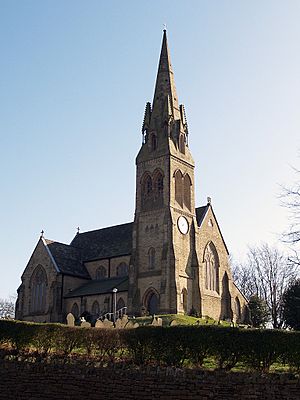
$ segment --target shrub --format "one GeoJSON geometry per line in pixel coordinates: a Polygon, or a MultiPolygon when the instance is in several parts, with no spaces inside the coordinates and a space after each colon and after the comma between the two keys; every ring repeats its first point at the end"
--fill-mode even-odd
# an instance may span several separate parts
{"type": "Polygon", "coordinates": [[[262,372],[268,372],[271,365],[277,361],[284,350],[283,347],[283,338],[284,332],[276,330],[256,330],[250,329],[242,332],[243,333],[239,345],[242,349],[243,355],[243,360],[246,366],[247,366],[254,370],[262,372]]]}
{"type": "Polygon", "coordinates": [[[210,338],[209,342],[210,352],[214,358],[219,369],[223,369],[228,371],[234,367],[242,358],[243,353],[243,349],[241,345],[242,339],[242,331],[236,328],[232,328],[220,327],[219,326],[209,328],[210,338]]]}
{"type": "Polygon", "coordinates": [[[104,329],[71,327],[57,324],[38,324],[6,320],[0,320],[0,344],[7,343],[18,353],[33,350],[38,357],[44,357],[53,353],[68,356],[77,348],[84,351],[86,355],[102,363],[114,363],[117,359],[128,360],[128,356],[135,363],[139,365],[150,363],[178,367],[182,367],[186,362],[197,367],[202,367],[206,358],[213,357],[219,369],[230,370],[240,361],[250,369],[266,373],[274,362],[280,361],[288,365],[296,371],[300,372],[300,332],[288,332],[276,330],[243,329],[214,326],[189,326],[159,327],[147,326],[129,330],[108,330],[104,329]]]}

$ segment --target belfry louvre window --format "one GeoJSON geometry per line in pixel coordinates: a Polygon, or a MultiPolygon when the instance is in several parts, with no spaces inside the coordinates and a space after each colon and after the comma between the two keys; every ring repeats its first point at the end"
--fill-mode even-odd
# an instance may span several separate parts
{"type": "Polygon", "coordinates": [[[157,178],[156,176],[156,187],[158,195],[162,195],[163,191],[163,176],[161,174],[158,174],[157,178]]]}
{"type": "Polygon", "coordinates": [[[34,271],[31,278],[31,311],[36,313],[39,312],[45,312],[46,310],[46,298],[47,280],[47,276],[45,271],[43,267],[42,266],[38,266],[34,271]]]}
{"type": "Polygon", "coordinates": [[[184,177],[183,181],[184,191],[184,204],[190,211],[191,209],[191,185],[192,185],[190,177],[187,173],[184,177]]]}
{"type": "Polygon", "coordinates": [[[150,195],[152,192],[153,187],[152,182],[152,178],[148,172],[144,175],[144,176],[142,180],[142,195],[144,198],[150,195]]]}
{"type": "Polygon", "coordinates": [[[177,170],[175,174],[175,199],[178,204],[182,207],[183,205],[183,176],[180,170],[177,170]]]}

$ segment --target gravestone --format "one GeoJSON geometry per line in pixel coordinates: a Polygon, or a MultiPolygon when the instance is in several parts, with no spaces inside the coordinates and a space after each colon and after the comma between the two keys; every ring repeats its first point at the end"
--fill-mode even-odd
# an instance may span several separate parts
{"type": "Polygon", "coordinates": [[[153,326],[162,326],[162,319],[153,315],[153,318],[151,324],[153,326]]]}
{"type": "Polygon", "coordinates": [[[75,324],[75,318],[72,313],[68,313],[67,318],[66,316],[67,321],[67,325],[70,326],[74,326],[75,324]]]}
{"type": "Polygon", "coordinates": [[[129,320],[125,326],[125,329],[135,329],[139,327],[139,324],[138,323],[131,320],[130,322],[129,320]]]}
{"type": "Polygon", "coordinates": [[[176,320],[175,319],[170,322],[170,326],[177,326],[178,324],[176,320]]]}
{"type": "Polygon", "coordinates": [[[80,326],[84,328],[90,328],[91,326],[92,325],[88,322],[84,320],[84,321],[81,322],[80,326]]]}
{"type": "Polygon", "coordinates": [[[99,320],[97,320],[95,324],[95,328],[104,328],[104,326],[103,321],[99,320]]]}
{"type": "Polygon", "coordinates": [[[128,317],[127,315],[123,315],[122,318],[120,318],[116,321],[115,326],[117,329],[124,329],[126,325],[128,322],[128,317]]]}
{"type": "Polygon", "coordinates": [[[115,327],[114,326],[113,322],[109,321],[108,319],[104,319],[103,324],[103,328],[107,329],[111,329],[115,327]]]}

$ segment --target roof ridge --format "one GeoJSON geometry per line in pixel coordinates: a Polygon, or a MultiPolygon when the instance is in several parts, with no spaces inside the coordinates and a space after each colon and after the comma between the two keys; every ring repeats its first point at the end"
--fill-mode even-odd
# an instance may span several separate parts
{"type": "Polygon", "coordinates": [[[77,249],[79,248],[74,246],[73,245],[61,242],[54,240],[44,238],[44,240],[46,243],[46,245],[54,243],[66,246],[71,247],[75,249],[79,250],[81,249],[77,249]]]}
{"type": "Polygon", "coordinates": [[[82,232],[77,234],[75,237],[78,235],[83,235],[88,233],[95,232],[108,229],[112,228],[117,227],[133,224],[133,220],[132,222],[123,223],[123,224],[114,225],[106,227],[95,229],[88,231],[82,232]]]}

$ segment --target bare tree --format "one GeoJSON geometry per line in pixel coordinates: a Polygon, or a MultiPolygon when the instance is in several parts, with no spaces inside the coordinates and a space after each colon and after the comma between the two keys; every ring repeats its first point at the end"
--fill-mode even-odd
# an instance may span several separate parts
{"type": "Polygon", "coordinates": [[[15,310],[15,300],[12,296],[8,299],[0,299],[0,319],[3,318],[14,318],[15,310]]]}
{"type": "Polygon", "coordinates": [[[269,310],[272,324],[274,328],[281,328],[283,324],[282,313],[282,298],[284,291],[291,281],[297,277],[296,265],[290,262],[287,257],[280,252],[277,248],[271,247],[267,244],[263,244],[259,246],[249,248],[248,257],[248,263],[234,268],[234,276],[237,276],[237,284],[247,298],[256,295],[265,301],[269,310]]]}
{"type": "Polygon", "coordinates": [[[258,290],[256,282],[253,278],[253,274],[250,268],[249,267],[248,263],[244,264],[240,263],[239,264],[233,263],[232,270],[233,279],[235,283],[240,290],[248,300],[253,296],[257,294],[258,290]]]}
{"type": "MultiPolygon", "coordinates": [[[[283,235],[283,241],[291,245],[292,247],[291,249],[292,253],[290,257],[289,257],[292,262],[300,266],[300,202],[300,179],[291,187],[283,187],[281,196],[282,204],[284,207],[288,208],[289,212],[289,218],[291,222],[289,228],[283,235]]],[[[297,175],[299,177],[300,171],[295,169],[297,175]]]]}

